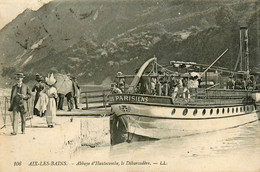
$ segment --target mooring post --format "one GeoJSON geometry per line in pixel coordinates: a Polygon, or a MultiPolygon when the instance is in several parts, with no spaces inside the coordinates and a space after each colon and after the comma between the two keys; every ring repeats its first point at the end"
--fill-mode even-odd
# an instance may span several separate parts
{"type": "Polygon", "coordinates": [[[85,92],[86,104],[86,109],[88,109],[88,96],[87,92],[85,92]]]}
{"type": "Polygon", "coordinates": [[[102,91],[103,97],[103,104],[104,108],[106,106],[106,102],[105,98],[106,100],[105,95],[105,91],[104,90],[102,91]]]}

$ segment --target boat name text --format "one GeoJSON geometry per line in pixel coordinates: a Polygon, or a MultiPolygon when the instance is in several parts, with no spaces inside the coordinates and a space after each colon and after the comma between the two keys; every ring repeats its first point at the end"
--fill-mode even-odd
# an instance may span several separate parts
{"type": "Polygon", "coordinates": [[[135,102],[148,102],[148,97],[139,96],[135,96],[121,95],[117,95],[115,96],[111,96],[110,99],[112,101],[120,101],[135,102]]]}

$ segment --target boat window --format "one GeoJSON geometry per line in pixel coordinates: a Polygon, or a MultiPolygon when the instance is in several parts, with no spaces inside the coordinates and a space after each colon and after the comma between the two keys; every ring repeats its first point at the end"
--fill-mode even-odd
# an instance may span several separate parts
{"type": "Polygon", "coordinates": [[[206,113],[206,109],[203,109],[202,114],[203,115],[207,114],[206,113]]]}
{"type": "Polygon", "coordinates": [[[214,114],[213,113],[213,109],[210,110],[210,115],[214,114]]]}
{"type": "Polygon", "coordinates": [[[230,109],[228,107],[227,112],[228,113],[230,113],[230,109]]]}
{"type": "Polygon", "coordinates": [[[252,111],[256,110],[255,109],[254,105],[253,107],[252,105],[252,111]]]}
{"type": "Polygon", "coordinates": [[[219,114],[219,109],[217,109],[216,113],[219,114]]]}
{"type": "Polygon", "coordinates": [[[240,106],[240,112],[244,111],[243,110],[242,106],[241,108],[240,106]]]}
{"type": "Polygon", "coordinates": [[[225,109],[223,107],[222,112],[223,115],[225,113],[225,109]]]}
{"type": "Polygon", "coordinates": [[[186,116],[188,112],[188,109],[186,107],[183,111],[183,116],[186,116]]]}
{"type": "Polygon", "coordinates": [[[174,115],[176,111],[175,107],[174,109],[173,109],[171,114],[174,115]]]}
{"type": "Polygon", "coordinates": [[[194,117],[196,114],[197,116],[198,111],[196,108],[193,112],[194,117]]]}
{"type": "Polygon", "coordinates": [[[238,112],[238,106],[236,109],[236,112],[238,112]]]}
{"type": "Polygon", "coordinates": [[[234,113],[234,108],[232,108],[232,113],[234,113]]]}

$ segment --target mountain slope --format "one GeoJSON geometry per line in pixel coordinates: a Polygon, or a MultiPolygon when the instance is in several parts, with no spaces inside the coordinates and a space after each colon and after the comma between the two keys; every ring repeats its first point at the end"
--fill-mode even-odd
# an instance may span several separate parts
{"type": "Polygon", "coordinates": [[[36,71],[46,75],[49,71],[68,72],[77,75],[82,82],[95,82],[99,84],[108,77],[113,77],[117,71],[121,70],[125,73],[133,73],[146,59],[156,56],[160,62],[166,63],[170,60],[184,60],[210,64],[220,54],[226,49],[230,49],[217,64],[232,69],[237,58],[239,46],[239,25],[249,25],[250,63],[254,69],[259,69],[259,22],[259,3],[255,2],[233,1],[216,2],[194,1],[123,1],[116,0],[112,1],[58,1],[49,2],[37,11],[26,10],[12,22],[0,31],[0,58],[3,62],[2,66],[2,76],[7,77],[12,75],[14,71],[24,70],[32,79],[36,71]]]}

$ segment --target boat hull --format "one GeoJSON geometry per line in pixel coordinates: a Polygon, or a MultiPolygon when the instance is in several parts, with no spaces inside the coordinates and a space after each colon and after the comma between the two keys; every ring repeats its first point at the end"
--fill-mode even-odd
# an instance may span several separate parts
{"type": "Polygon", "coordinates": [[[254,105],[241,105],[225,106],[203,107],[188,107],[190,106],[182,107],[176,106],[166,107],[153,105],[124,103],[120,103],[111,105],[113,112],[121,119],[125,126],[128,133],[147,137],[151,138],[160,139],[185,136],[225,129],[242,125],[252,122],[257,121],[258,119],[259,112],[254,105]]]}

